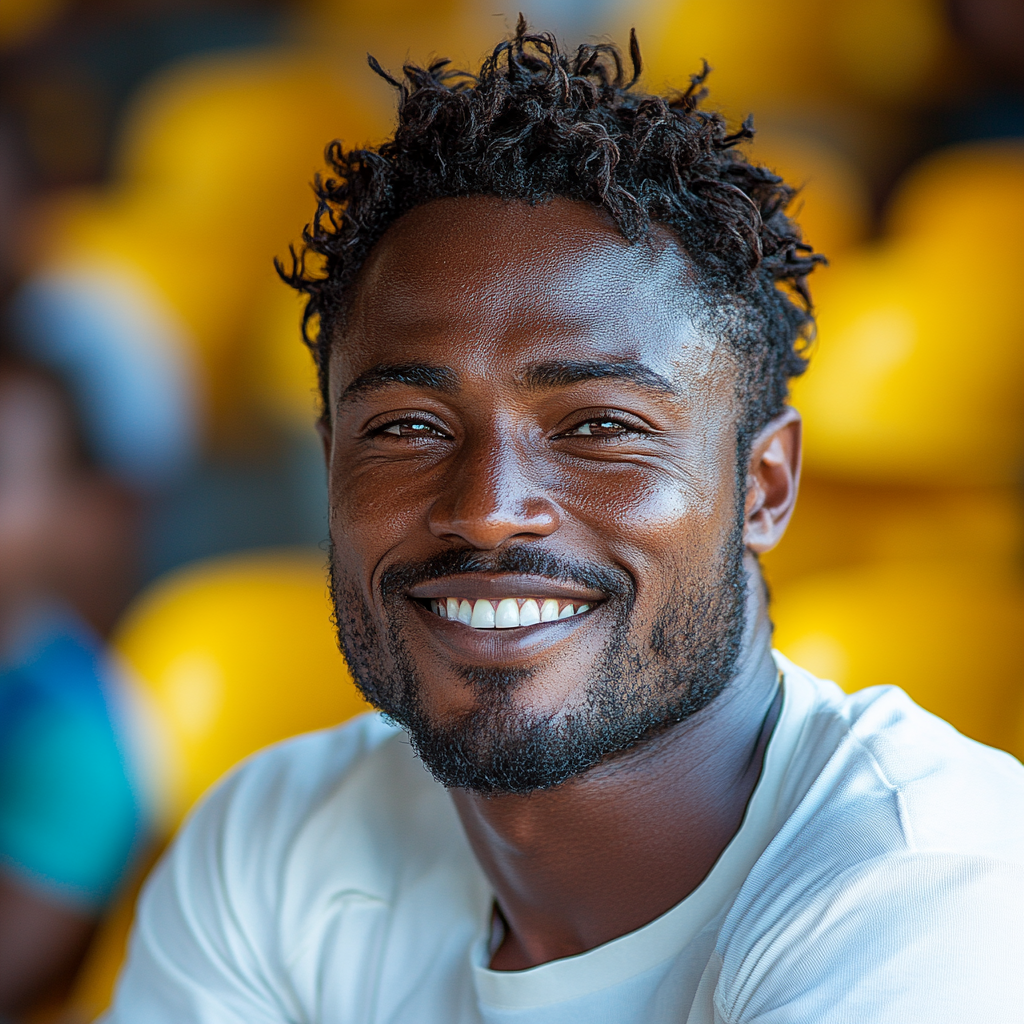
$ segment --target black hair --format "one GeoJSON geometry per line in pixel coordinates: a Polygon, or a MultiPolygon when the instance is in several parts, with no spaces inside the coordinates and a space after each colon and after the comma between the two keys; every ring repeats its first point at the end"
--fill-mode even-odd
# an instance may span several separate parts
{"type": "Polygon", "coordinates": [[[371,67],[399,91],[398,122],[393,138],[378,147],[346,151],[338,140],[328,145],[326,157],[333,174],[315,179],[318,209],[288,272],[277,266],[286,281],[308,296],[303,332],[315,358],[325,401],[330,347],[342,324],[359,270],[386,229],[407,211],[440,198],[486,195],[536,204],[558,197],[589,203],[606,211],[626,239],[634,243],[649,237],[655,224],[675,233],[692,263],[698,290],[706,300],[712,330],[727,339],[736,355],[742,411],[738,442],[742,452],[755,432],[780,411],[788,395],[788,379],[803,372],[814,320],[805,277],[823,257],[812,252],[785,211],[796,192],[769,169],[746,161],[736,147],[754,136],[750,117],[732,133],[721,114],[701,109],[709,66],[691,77],[688,89],[666,98],[637,90],[642,64],[635,34],[629,39],[632,73],[627,81],[621,52],[611,44],[581,45],[572,57],[562,52],[552,35],[530,33],[521,15],[515,35],[497,46],[476,74],[450,69],[448,60],[436,60],[424,68],[406,64],[401,81],[390,76],[370,57],[371,67]]]}

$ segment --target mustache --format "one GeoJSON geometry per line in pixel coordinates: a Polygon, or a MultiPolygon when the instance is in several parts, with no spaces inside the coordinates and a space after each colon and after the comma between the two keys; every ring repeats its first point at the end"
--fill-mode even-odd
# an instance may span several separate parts
{"type": "Polygon", "coordinates": [[[494,552],[463,550],[443,551],[423,561],[398,563],[382,571],[378,585],[382,596],[387,601],[405,593],[412,586],[457,574],[478,572],[492,574],[511,573],[537,575],[603,591],[610,596],[633,597],[637,585],[630,574],[623,570],[556,555],[542,549],[519,544],[494,552]]]}

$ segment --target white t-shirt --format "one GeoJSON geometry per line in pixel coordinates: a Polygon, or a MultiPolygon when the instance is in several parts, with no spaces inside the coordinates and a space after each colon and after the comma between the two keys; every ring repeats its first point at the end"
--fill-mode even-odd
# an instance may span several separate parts
{"type": "Polygon", "coordinates": [[[741,827],[702,884],[661,918],[585,953],[514,973],[487,969],[493,894],[468,845],[450,799],[416,759],[406,736],[374,715],[278,745],[246,762],[201,805],[147,885],[109,1024],[694,1024],[753,1022],[760,1024],[1020,1024],[1024,1019],[1024,769],[1013,757],[969,741],[890,686],[847,695],[778,657],[785,687],[782,710],[741,827]]]}

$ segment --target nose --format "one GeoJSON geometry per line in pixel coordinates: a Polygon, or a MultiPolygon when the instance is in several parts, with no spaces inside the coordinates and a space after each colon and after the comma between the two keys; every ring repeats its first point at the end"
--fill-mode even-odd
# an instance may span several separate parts
{"type": "Polygon", "coordinates": [[[550,536],[561,525],[558,507],[547,497],[531,469],[530,452],[521,450],[507,435],[502,439],[495,438],[463,451],[453,462],[451,472],[444,478],[442,490],[431,508],[429,522],[431,532],[440,539],[463,542],[478,550],[492,550],[513,539],[528,540],[550,536]]]}

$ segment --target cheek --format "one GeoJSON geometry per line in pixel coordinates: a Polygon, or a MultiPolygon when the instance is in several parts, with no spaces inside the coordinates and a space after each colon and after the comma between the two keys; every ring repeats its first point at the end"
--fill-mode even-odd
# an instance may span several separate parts
{"type": "Polygon", "coordinates": [[[735,485],[728,462],[723,473],[723,460],[710,461],[696,474],[689,465],[686,475],[642,466],[621,466],[610,469],[564,492],[564,501],[574,517],[597,535],[605,537],[614,549],[634,551],[641,562],[652,566],[702,551],[717,552],[723,539],[731,533],[735,516],[735,485]]]}
{"type": "Polygon", "coordinates": [[[409,539],[423,533],[432,499],[433,485],[431,472],[413,473],[395,472],[381,466],[353,469],[337,459],[330,473],[329,517],[332,540],[339,557],[346,551],[345,561],[375,565],[383,554],[409,539]]]}

